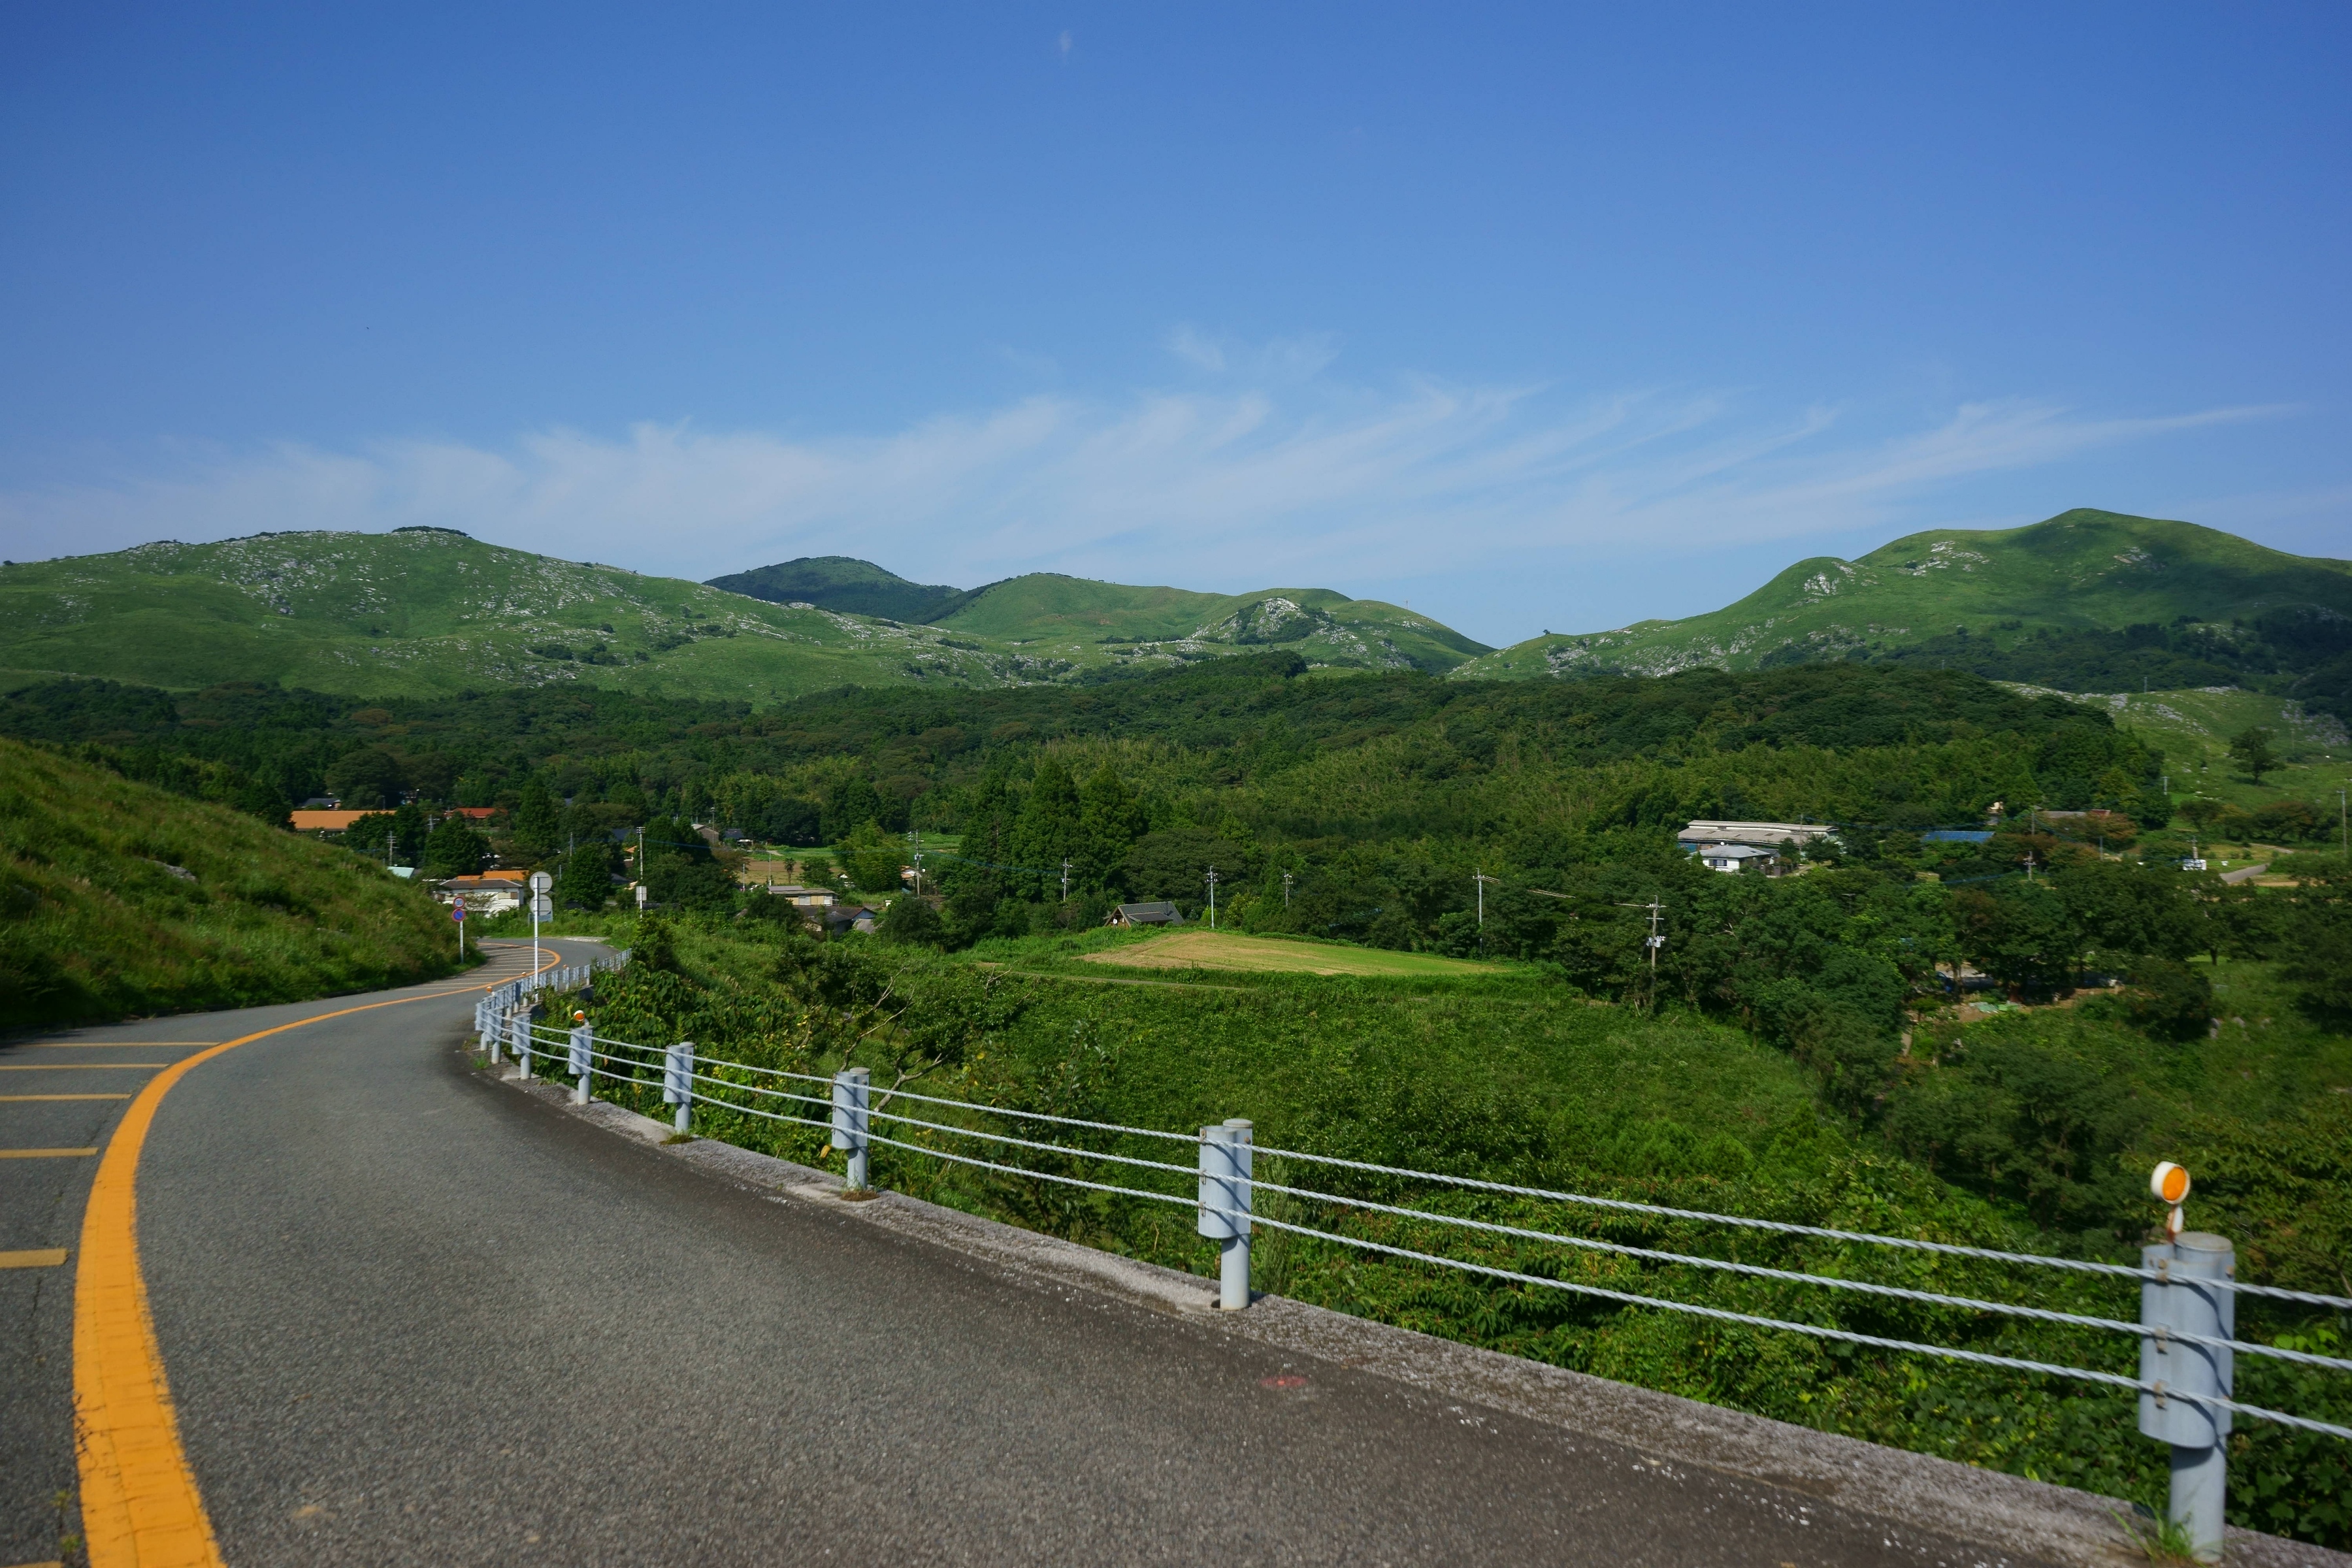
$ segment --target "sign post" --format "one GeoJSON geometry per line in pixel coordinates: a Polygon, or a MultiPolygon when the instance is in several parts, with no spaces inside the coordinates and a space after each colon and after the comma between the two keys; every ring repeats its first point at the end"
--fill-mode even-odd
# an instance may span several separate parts
{"type": "Polygon", "coordinates": [[[454,900],[452,917],[457,925],[457,954],[461,963],[465,956],[465,937],[464,923],[467,918],[467,908],[461,894],[454,900]]]}
{"type": "Polygon", "coordinates": [[[534,954],[533,959],[533,973],[537,972],[542,962],[540,945],[540,924],[542,919],[552,918],[552,900],[548,897],[552,886],[552,878],[546,871],[534,871],[529,879],[534,954]]]}

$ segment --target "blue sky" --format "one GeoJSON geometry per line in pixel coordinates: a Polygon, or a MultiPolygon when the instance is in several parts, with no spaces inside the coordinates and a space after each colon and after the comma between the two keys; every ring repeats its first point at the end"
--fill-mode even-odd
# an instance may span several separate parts
{"type": "Polygon", "coordinates": [[[1405,601],[1490,642],[1714,608],[1800,555],[1854,552],[1916,529],[2015,525],[2079,504],[2193,519],[2303,552],[2352,556],[2350,10],[2310,6],[1013,6],[9,8],[0,29],[0,533],[16,560],[276,529],[445,523],[499,542],[696,578],[805,553],[848,553],[959,586],[1034,569],[1228,591],[1288,584],[1405,601]]]}

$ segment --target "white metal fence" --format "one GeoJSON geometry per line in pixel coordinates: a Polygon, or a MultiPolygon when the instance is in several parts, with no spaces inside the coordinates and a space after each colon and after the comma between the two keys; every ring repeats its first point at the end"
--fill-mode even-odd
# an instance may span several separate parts
{"type": "Polygon", "coordinates": [[[892,1089],[877,1105],[866,1068],[821,1076],[698,1056],[691,1041],[656,1047],[599,1038],[589,1023],[561,1028],[533,1022],[525,1000],[534,990],[569,990],[625,962],[626,954],[501,986],[477,1009],[481,1047],[493,1062],[509,1053],[525,1079],[543,1070],[572,1078],[574,1100],[588,1101],[599,1078],[659,1091],[679,1133],[689,1130],[694,1105],[822,1130],[848,1159],[848,1185],[866,1187],[872,1145],[959,1165],[1195,1210],[1197,1232],[1220,1243],[1221,1304],[1231,1310],[1247,1306],[1250,1234],[1263,1228],[1526,1287],[1865,1347],[2097,1384],[2137,1394],[2140,1432],[2172,1447],[2172,1515],[2201,1557],[2220,1552],[2226,1441],[2236,1415],[2348,1440],[2352,1427],[2232,1399],[2235,1357],[2265,1358],[2336,1373],[2352,1373],[2352,1360],[2236,1338],[2235,1301],[2249,1296],[2352,1313],[2352,1299],[2239,1281],[2230,1241],[2192,1232],[2145,1247],[2137,1268],[1706,1212],[1381,1164],[1255,1142],[1252,1124],[1239,1119],[1190,1132],[1116,1124],[892,1089]],[[2137,1342],[2137,1373],[2066,1364],[1736,1310],[1543,1274],[1371,1239],[1255,1211],[1256,1193],[1280,1194],[1293,1206],[1377,1215],[1517,1242],[2123,1336],[2137,1342]],[[1539,1203],[2130,1281],[2141,1289],[2137,1321],[1784,1268],[1492,1220],[1267,1180],[1254,1173],[1255,1156],[1539,1203]],[[1193,1146],[1190,1163],[1114,1152],[1050,1141],[1057,1128],[1193,1146]],[[1189,1194],[1004,1163],[1013,1151],[1060,1157],[1105,1176],[1152,1171],[1186,1179],[1189,1194]],[[993,1121],[999,1131],[884,1108],[897,1101],[993,1121]],[[964,1142],[948,1149],[878,1131],[876,1126],[964,1142]]]}

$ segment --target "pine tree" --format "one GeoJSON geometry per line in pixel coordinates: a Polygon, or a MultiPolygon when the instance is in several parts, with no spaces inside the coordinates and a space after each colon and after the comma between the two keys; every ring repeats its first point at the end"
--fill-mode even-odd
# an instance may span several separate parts
{"type": "Polygon", "coordinates": [[[1117,886],[1122,879],[1123,868],[1129,850],[1150,826],[1143,808],[1114,768],[1107,762],[1087,781],[1079,795],[1077,848],[1074,855],[1073,883],[1092,889],[1117,886]]]}
{"type": "Polygon", "coordinates": [[[535,779],[526,784],[513,816],[511,837],[514,848],[520,858],[536,862],[551,855],[559,843],[560,825],[554,802],[544,785],[535,779]]]}
{"type": "Polygon", "coordinates": [[[1064,763],[1049,753],[1038,760],[1027,800],[1024,805],[1014,833],[1015,859],[1031,872],[1030,879],[1045,898],[1059,899],[1062,888],[1061,862],[1074,858],[1079,845],[1080,802],[1076,784],[1064,763]]]}

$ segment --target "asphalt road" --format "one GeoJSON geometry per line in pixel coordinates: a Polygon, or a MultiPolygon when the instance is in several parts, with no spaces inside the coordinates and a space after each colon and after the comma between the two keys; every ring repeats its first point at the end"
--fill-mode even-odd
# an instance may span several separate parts
{"type": "MultiPolygon", "coordinates": [[[[139,1172],[139,1248],[183,1439],[229,1563],[1866,1563],[1976,1561],[1977,1553],[1916,1533],[1891,1547],[1878,1524],[1804,1496],[1675,1468],[1507,1415],[1453,1407],[1376,1376],[1319,1363],[1299,1367],[1211,1326],[999,1272],[969,1258],[846,1219],[828,1201],[782,1201],[737,1189],[484,1079],[457,1051],[471,1002],[457,995],[343,1017],[246,1045],[195,1068],[163,1101],[139,1172]]],[[[68,1411],[70,1267],[0,1271],[13,1332],[0,1412],[5,1439],[0,1564],[56,1556],[52,1493],[74,1484],[68,1411]]],[[[8,1186],[5,1248],[71,1244],[90,1160],[0,1161],[45,1168],[28,1187],[8,1186]]],[[[44,1115],[49,1138],[102,1143],[121,1100],[0,1104],[13,1145],[44,1115]]],[[[222,1041],[305,1011],[285,1008],[86,1032],[89,1037],[222,1041]]],[[[163,1062],[175,1050],[22,1047],[0,1049],[0,1066],[74,1056],[163,1062]]],[[[114,1079],[115,1072],[75,1071],[3,1079],[114,1079]]]]}

